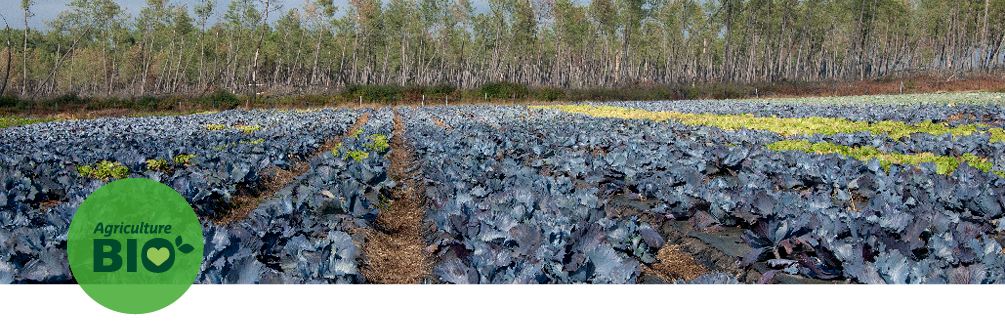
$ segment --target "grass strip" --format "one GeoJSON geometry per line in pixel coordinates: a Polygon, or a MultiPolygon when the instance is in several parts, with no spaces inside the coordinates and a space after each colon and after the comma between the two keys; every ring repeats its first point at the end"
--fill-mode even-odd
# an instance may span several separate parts
{"type": "Polygon", "coordinates": [[[30,124],[47,122],[56,121],[56,119],[52,119],[46,118],[42,119],[30,118],[4,117],[0,117],[0,129],[15,126],[26,125],[30,124]]]}

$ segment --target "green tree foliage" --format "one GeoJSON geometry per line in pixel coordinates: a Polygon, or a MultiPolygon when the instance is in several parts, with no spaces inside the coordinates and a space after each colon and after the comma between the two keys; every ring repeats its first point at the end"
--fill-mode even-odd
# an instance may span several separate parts
{"type": "MultiPolygon", "coordinates": [[[[349,93],[348,85],[373,86],[381,90],[367,95],[385,98],[411,95],[402,88],[450,84],[460,89],[484,89],[482,95],[506,99],[521,90],[493,90],[500,84],[519,84],[532,88],[590,89],[655,84],[749,83],[876,79],[924,71],[947,77],[964,73],[1000,73],[1005,63],[1005,0],[952,1],[848,0],[488,0],[486,9],[478,12],[470,0],[351,0],[342,8],[330,0],[311,0],[289,8],[274,0],[200,0],[190,5],[174,0],[147,0],[134,16],[114,0],[72,0],[58,16],[40,29],[12,32],[14,48],[10,86],[14,95],[50,97],[71,93],[85,97],[161,97],[179,94],[205,96],[220,92],[272,95],[349,93]]],[[[34,0],[21,0],[27,27],[34,0]]],[[[556,99],[558,92],[537,95],[544,99],[556,99]]]]}

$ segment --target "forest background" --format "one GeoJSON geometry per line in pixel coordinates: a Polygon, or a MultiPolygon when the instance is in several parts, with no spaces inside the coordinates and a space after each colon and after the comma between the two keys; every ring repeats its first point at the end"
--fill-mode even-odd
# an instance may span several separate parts
{"type": "Polygon", "coordinates": [[[146,0],[134,15],[114,0],[72,0],[52,19],[45,20],[35,29],[36,0],[19,0],[18,17],[5,16],[0,75],[0,113],[9,114],[70,107],[160,110],[231,107],[241,105],[310,105],[360,103],[461,102],[536,100],[673,99],[749,97],[765,95],[838,95],[949,90],[1001,90],[1005,68],[1005,0],[489,0],[479,3],[480,11],[468,0],[350,0],[339,6],[331,0],[292,1],[262,0],[197,0],[192,3],[146,0]]]}

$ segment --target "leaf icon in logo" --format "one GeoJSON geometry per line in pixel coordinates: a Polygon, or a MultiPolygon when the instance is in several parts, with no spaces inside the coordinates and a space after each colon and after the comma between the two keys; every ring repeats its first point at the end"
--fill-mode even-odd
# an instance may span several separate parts
{"type": "Polygon", "coordinates": [[[183,237],[179,236],[175,239],[175,243],[177,247],[178,245],[178,250],[186,254],[192,252],[195,248],[189,244],[186,244],[182,245],[182,238],[183,237]]]}

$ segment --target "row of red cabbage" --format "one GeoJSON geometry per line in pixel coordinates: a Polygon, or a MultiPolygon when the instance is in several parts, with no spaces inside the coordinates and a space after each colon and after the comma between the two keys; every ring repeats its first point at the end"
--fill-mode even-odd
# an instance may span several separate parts
{"type": "Polygon", "coordinates": [[[117,162],[130,170],[128,177],[152,179],[173,187],[192,205],[204,226],[209,226],[234,196],[240,193],[253,193],[262,189],[260,172],[269,167],[288,168],[292,161],[307,159],[329,138],[342,135],[363,111],[326,109],[310,113],[293,113],[274,111],[228,111],[202,115],[130,118],[106,118],[93,120],[50,122],[0,129],[0,283],[57,283],[73,281],[66,259],[66,233],[73,214],[85,197],[113,178],[103,180],[79,174],[77,167],[104,161],[117,162]],[[149,170],[147,160],[169,160],[170,168],[149,170]],[[173,159],[180,155],[195,155],[185,164],[173,164],[173,159]]]}
{"type": "MultiPolygon", "coordinates": [[[[797,151],[775,152],[763,145],[783,138],[767,131],[724,131],[714,127],[689,126],[674,122],[596,118],[550,110],[529,110],[521,107],[465,106],[461,107],[432,107],[405,113],[409,136],[422,160],[424,173],[432,184],[430,218],[439,230],[440,263],[435,272],[444,280],[455,283],[512,283],[635,282],[643,265],[654,262],[653,253],[664,244],[662,237],[637,216],[623,217],[607,205],[617,197],[645,200],[641,210],[667,219],[688,220],[700,228],[740,227],[747,230],[742,239],[753,249],[737,258],[742,267],[762,262],[778,270],[767,272],[768,276],[782,272],[811,278],[869,283],[1002,283],[1005,279],[1005,259],[999,239],[1005,226],[1001,222],[1005,179],[965,165],[950,175],[937,174],[933,165],[881,167],[876,160],[865,162],[832,154],[816,155],[797,151]],[[446,126],[438,127],[433,117],[446,126]]],[[[674,102],[672,109],[693,112],[722,112],[697,101],[694,106],[674,102]]],[[[811,137],[827,141],[874,139],[866,133],[811,137]]],[[[810,108],[782,107],[777,116],[813,116],[810,108]]],[[[966,148],[974,138],[956,137],[946,142],[957,149],[966,148]]],[[[981,143],[999,155],[1000,143],[981,143]]],[[[919,115],[955,112],[930,108],[919,115]]],[[[858,119],[877,120],[865,111],[858,119]]],[[[897,144],[914,144],[908,139],[897,144]]]]}

